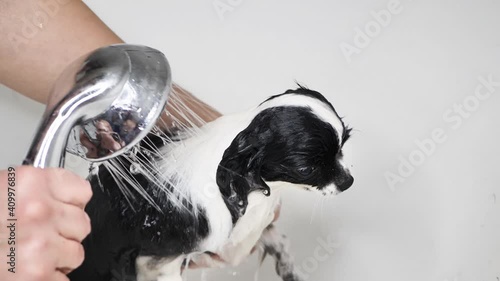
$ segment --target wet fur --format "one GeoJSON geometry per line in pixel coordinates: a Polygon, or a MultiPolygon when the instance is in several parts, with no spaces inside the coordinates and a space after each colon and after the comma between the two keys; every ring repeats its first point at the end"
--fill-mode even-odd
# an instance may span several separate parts
{"type": "Polygon", "coordinates": [[[287,255],[284,246],[269,233],[275,210],[279,203],[279,191],[292,185],[326,194],[336,194],[351,186],[353,180],[347,168],[342,163],[342,146],[349,137],[349,131],[331,104],[319,93],[301,87],[270,98],[255,109],[234,116],[224,116],[196,130],[191,134],[169,135],[170,142],[164,142],[164,136],[152,134],[142,142],[133,156],[121,157],[114,162],[112,170],[109,165],[101,165],[90,179],[95,194],[86,209],[92,221],[92,233],[83,241],[86,257],[83,265],[70,275],[70,280],[140,280],[180,280],[181,268],[189,262],[217,266],[219,262],[211,258],[214,252],[230,264],[238,265],[259,241],[277,262],[278,272],[285,280],[300,280],[294,275],[291,259],[279,259],[287,255]],[[142,163],[142,173],[127,173],[133,163],[142,163]]]}

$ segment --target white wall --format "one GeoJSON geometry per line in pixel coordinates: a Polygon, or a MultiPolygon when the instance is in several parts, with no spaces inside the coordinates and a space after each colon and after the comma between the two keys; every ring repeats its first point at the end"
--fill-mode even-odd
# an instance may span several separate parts
{"type": "MultiPolygon", "coordinates": [[[[325,94],[356,131],[349,145],[356,185],[335,199],[319,198],[303,192],[287,194],[279,226],[291,239],[297,263],[311,280],[374,281],[498,281],[500,273],[500,174],[498,170],[500,125],[500,85],[495,85],[490,96],[477,101],[473,97],[481,76],[500,82],[500,2],[492,0],[470,1],[398,1],[389,23],[377,24],[372,13],[388,8],[390,0],[362,1],[311,1],[283,0],[277,1],[251,0],[158,1],[86,0],[90,7],[127,42],[148,45],[162,50],[170,60],[175,80],[224,113],[234,112],[256,105],[268,96],[294,87],[294,79],[325,94]],[[435,129],[441,130],[440,142],[428,156],[421,153],[415,141],[431,138],[435,129]],[[314,255],[320,239],[333,241],[335,251],[319,261],[314,255]],[[412,155],[416,161],[423,154],[422,163],[409,175],[398,173],[398,166],[412,155]],[[358,28],[364,30],[368,25],[375,33],[367,46],[354,43],[358,28]],[[469,117],[457,124],[458,113],[447,112],[462,101],[468,100],[469,117]],[[360,47],[348,60],[339,47],[344,43],[360,47]],[[397,182],[392,190],[384,174],[389,172],[401,176],[404,182],[397,182]],[[219,2],[235,6],[220,17],[213,6],[219,2]]],[[[4,124],[1,151],[0,167],[18,163],[23,157],[43,108],[2,88],[0,92],[0,112],[4,124]]],[[[204,280],[253,280],[257,258],[240,268],[205,272],[204,280]]],[[[272,264],[268,262],[261,269],[260,280],[276,280],[272,264]]],[[[200,280],[199,271],[189,275],[189,280],[200,280]]]]}

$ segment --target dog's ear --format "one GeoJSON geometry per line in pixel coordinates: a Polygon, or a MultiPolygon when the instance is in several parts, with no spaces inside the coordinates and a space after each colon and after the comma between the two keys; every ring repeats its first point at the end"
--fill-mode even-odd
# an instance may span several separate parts
{"type": "Polygon", "coordinates": [[[217,169],[216,180],[224,199],[230,210],[233,217],[233,221],[244,213],[248,203],[247,197],[252,191],[261,190],[265,195],[270,196],[270,188],[261,177],[261,168],[265,157],[266,141],[259,132],[251,129],[252,125],[247,128],[238,134],[229,147],[225,151],[217,169]]]}

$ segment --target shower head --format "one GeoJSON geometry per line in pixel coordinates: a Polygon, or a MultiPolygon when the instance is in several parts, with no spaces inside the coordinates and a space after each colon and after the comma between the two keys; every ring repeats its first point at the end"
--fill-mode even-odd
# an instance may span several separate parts
{"type": "Polygon", "coordinates": [[[144,46],[120,44],[101,48],[79,59],[66,68],[57,81],[51,94],[42,120],[26,158],[23,163],[37,167],[64,167],[65,149],[90,161],[101,161],[118,156],[136,144],[149,133],[165,107],[171,86],[171,72],[167,59],[160,51],[144,46]]]}

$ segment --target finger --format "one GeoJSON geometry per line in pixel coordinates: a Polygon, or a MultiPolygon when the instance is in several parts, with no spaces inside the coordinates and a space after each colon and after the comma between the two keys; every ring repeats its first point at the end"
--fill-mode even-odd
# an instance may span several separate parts
{"type": "MultiPolygon", "coordinates": [[[[23,227],[35,224],[45,224],[50,221],[54,213],[54,206],[57,202],[52,198],[46,194],[37,194],[31,191],[30,194],[24,194],[20,196],[19,201],[19,206],[17,214],[19,222],[23,227]]],[[[21,235],[30,233],[24,232],[21,235]]]]}
{"type": "Polygon", "coordinates": [[[80,141],[81,145],[85,147],[87,150],[86,156],[89,158],[97,158],[97,148],[90,140],[86,135],[86,134],[82,132],[82,133],[80,136],[80,141]]]}
{"type": "Polygon", "coordinates": [[[62,203],[57,207],[59,216],[55,221],[57,231],[62,237],[80,242],[90,233],[91,228],[90,219],[86,212],[80,208],[76,206],[64,203],[62,203]]]}
{"type": "Polygon", "coordinates": [[[55,168],[50,169],[49,184],[49,188],[53,197],[57,200],[65,203],[74,205],[79,207],[83,209],[90,199],[92,195],[92,191],[89,182],[83,179],[77,175],[69,171],[63,169],[55,168]]]}
{"type": "Polygon", "coordinates": [[[59,254],[57,258],[56,264],[56,268],[61,271],[68,272],[80,266],[84,259],[84,249],[81,243],[77,242],[73,240],[66,239],[61,237],[58,244],[59,246],[59,254]]]}
{"type": "Polygon", "coordinates": [[[58,258],[57,243],[59,237],[51,226],[41,225],[35,227],[31,226],[26,228],[25,231],[31,233],[31,235],[27,234],[25,238],[19,240],[19,248],[17,254],[19,264],[23,264],[24,266],[20,268],[19,273],[25,277],[20,280],[52,280],[56,267],[55,265],[58,258]]]}
{"type": "Polygon", "coordinates": [[[58,281],[69,281],[69,279],[66,275],[66,273],[64,273],[58,270],[57,269],[54,275],[54,278],[51,280],[58,281]]]}
{"type": "Polygon", "coordinates": [[[73,269],[67,268],[61,268],[57,270],[66,275],[67,275],[73,271],[73,269]]]}

